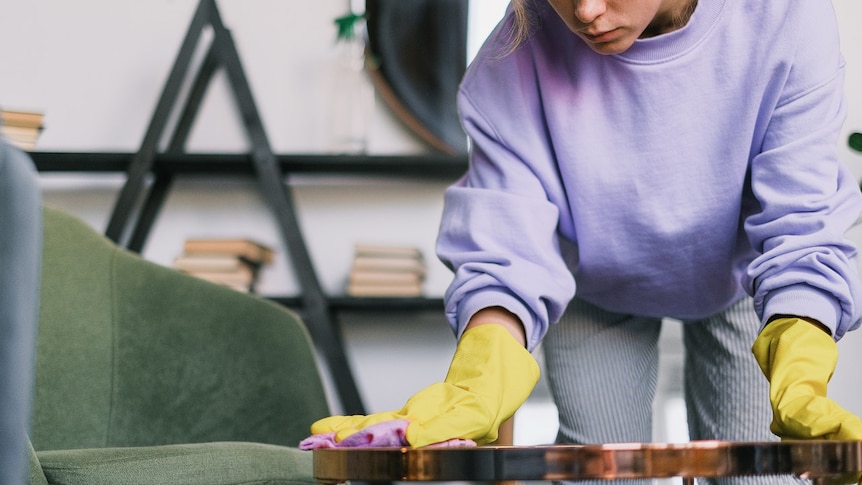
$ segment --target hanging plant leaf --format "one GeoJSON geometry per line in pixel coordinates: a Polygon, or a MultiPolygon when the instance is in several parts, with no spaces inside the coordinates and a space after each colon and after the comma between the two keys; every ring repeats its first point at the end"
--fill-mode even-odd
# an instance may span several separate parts
{"type": "Polygon", "coordinates": [[[338,29],[337,39],[350,40],[354,38],[356,29],[354,28],[356,23],[364,18],[364,14],[359,14],[351,12],[335,19],[334,21],[338,29]]]}
{"type": "Polygon", "coordinates": [[[857,151],[862,152],[862,133],[852,133],[849,137],[848,143],[851,148],[857,151]]]}

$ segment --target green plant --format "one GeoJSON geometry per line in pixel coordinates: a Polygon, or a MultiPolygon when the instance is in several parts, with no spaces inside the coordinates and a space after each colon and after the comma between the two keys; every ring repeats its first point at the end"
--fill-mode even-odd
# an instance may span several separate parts
{"type": "Polygon", "coordinates": [[[862,133],[857,132],[850,135],[848,140],[848,144],[852,149],[857,151],[862,152],[862,133]]]}

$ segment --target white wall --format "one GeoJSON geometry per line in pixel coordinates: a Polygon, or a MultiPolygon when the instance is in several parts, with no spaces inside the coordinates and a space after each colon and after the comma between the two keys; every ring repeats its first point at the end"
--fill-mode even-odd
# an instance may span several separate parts
{"type": "MultiPolygon", "coordinates": [[[[196,0],[76,0],[30,0],[26,2],[3,0],[0,12],[0,106],[45,111],[47,124],[39,148],[48,151],[136,151],[196,5],[196,0]]],[[[327,151],[327,126],[332,112],[327,89],[333,80],[333,19],[347,10],[348,0],[219,0],[219,8],[236,41],[273,148],[278,153],[327,151]]],[[[373,180],[334,180],[304,179],[295,187],[300,216],[315,263],[328,292],[341,292],[354,241],[415,243],[424,249],[432,264],[426,290],[431,295],[441,295],[450,275],[433,257],[433,243],[439,220],[444,182],[373,180]]],[[[400,315],[372,321],[359,319],[345,329],[362,389],[371,411],[398,407],[421,384],[443,376],[453,341],[440,316],[400,315]]],[[[183,240],[190,235],[251,235],[282,250],[277,230],[251,181],[214,178],[179,180],[145,250],[145,257],[167,265],[179,253],[183,240]]],[[[102,231],[122,180],[118,176],[44,176],[45,200],[70,208],[102,231]]],[[[850,110],[840,148],[841,156],[862,179],[862,156],[846,149],[846,133],[862,130],[862,30],[856,28],[862,18],[862,4],[856,0],[833,0],[842,29],[850,110]]],[[[190,140],[189,151],[242,151],[246,145],[224,79],[217,76],[190,140]]],[[[842,404],[862,415],[862,394],[858,370],[862,365],[862,332],[855,332],[841,342],[842,355],[831,392],[842,404]]],[[[378,102],[368,147],[371,153],[418,153],[426,148],[408,132],[378,102]]],[[[261,293],[288,294],[297,292],[286,257],[282,257],[263,275],[261,293]]],[[[499,12],[500,0],[474,0],[475,6],[499,12]]],[[[853,239],[862,243],[862,228],[852,232],[853,239]]],[[[484,30],[494,23],[473,21],[484,30]]]]}
{"type": "MultiPolygon", "coordinates": [[[[857,179],[862,178],[862,154],[850,150],[847,145],[847,138],[851,132],[862,132],[862,30],[858,27],[862,17],[862,3],[857,0],[833,0],[839,24],[842,46],[846,62],[846,89],[849,105],[848,115],[840,142],[840,155],[854,170],[857,175],[857,179]]],[[[840,403],[854,413],[862,415],[862,329],[847,335],[839,344],[840,354],[838,367],[829,389],[830,395],[840,403]]],[[[849,235],[858,244],[862,243],[862,228],[857,227],[849,235]]]]}
{"type": "MultiPolygon", "coordinates": [[[[72,3],[42,0],[32,2],[17,2],[0,17],[0,31],[8,47],[21,38],[34,39],[34,45],[0,55],[0,103],[8,107],[45,110],[47,124],[39,146],[40,150],[136,151],[197,2],[193,0],[141,2],[93,0],[72,3]]],[[[326,152],[332,111],[326,87],[334,82],[334,18],[346,11],[347,2],[253,0],[218,2],[224,21],[232,31],[274,151],[281,153],[326,152]]],[[[306,179],[296,193],[309,243],[327,290],[340,292],[354,241],[406,242],[421,245],[430,255],[440,209],[439,199],[444,183],[395,183],[380,180],[322,185],[306,179]]],[[[180,181],[145,250],[145,257],[169,265],[187,235],[250,234],[281,249],[276,227],[263,206],[253,181],[216,179],[180,181]]],[[[247,145],[223,74],[214,81],[189,142],[189,152],[243,151],[247,145]]],[[[67,177],[46,177],[46,199],[76,208],[95,226],[103,229],[121,179],[101,176],[96,188],[87,183],[69,187],[67,177]]],[[[415,153],[425,148],[381,107],[374,114],[369,149],[372,153],[415,153]]],[[[282,257],[264,275],[260,290],[270,294],[296,293],[287,258],[282,257]]],[[[429,275],[428,286],[431,293],[440,293],[448,277],[444,268],[435,265],[429,275]]]]}

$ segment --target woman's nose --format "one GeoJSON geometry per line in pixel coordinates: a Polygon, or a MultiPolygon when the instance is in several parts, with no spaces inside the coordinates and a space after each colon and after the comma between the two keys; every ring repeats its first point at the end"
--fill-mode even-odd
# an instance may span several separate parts
{"type": "Polygon", "coordinates": [[[575,0],[575,14],[580,21],[587,24],[591,23],[599,16],[605,12],[606,8],[606,4],[605,0],[575,0]]]}

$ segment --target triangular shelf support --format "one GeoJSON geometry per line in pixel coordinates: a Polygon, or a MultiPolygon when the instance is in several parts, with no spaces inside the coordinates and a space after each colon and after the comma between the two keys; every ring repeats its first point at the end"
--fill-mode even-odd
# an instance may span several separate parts
{"type": "Polygon", "coordinates": [[[212,40],[197,70],[170,136],[166,151],[173,154],[182,152],[208,86],[218,68],[225,69],[251,145],[249,158],[266,203],[272,209],[301,287],[301,312],[318,349],[323,355],[345,414],[364,414],[365,410],[344,351],[343,341],[328,300],[322,289],[301,232],[292,196],[278,161],[271,148],[231,34],[223,24],[214,0],[201,0],[197,8],[161,95],[139,150],[133,157],[127,169],[127,179],[119,194],[105,233],[113,242],[140,253],[152,225],[163,204],[171,183],[172,175],[158,170],[155,164],[160,142],[167,133],[170,117],[178,103],[200,40],[207,26],[212,30],[212,40]]]}

